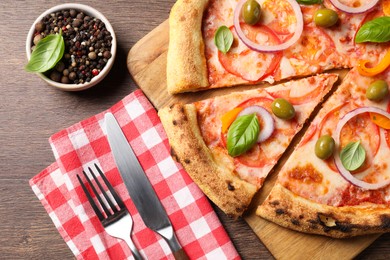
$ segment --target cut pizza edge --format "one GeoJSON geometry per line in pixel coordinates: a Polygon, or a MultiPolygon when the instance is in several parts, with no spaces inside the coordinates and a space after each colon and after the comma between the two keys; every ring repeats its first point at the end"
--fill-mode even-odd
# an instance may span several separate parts
{"type": "Polygon", "coordinates": [[[228,215],[237,217],[241,215],[250,203],[252,198],[257,190],[255,186],[221,169],[212,157],[201,135],[197,121],[197,113],[194,105],[190,104],[186,105],[178,103],[159,111],[159,115],[169,139],[172,155],[177,161],[181,163],[186,171],[193,180],[206,195],[212,201],[228,215]]]}
{"type": "Polygon", "coordinates": [[[346,76],[335,92],[331,95],[311,122],[308,129],[286,162],[279,171],[276,182],[265,200],[257,207],[256,215],[288,229],[306,233],[323,235],[336,238],[344,238],[369,234],[390,232],[390,209],[386,200],[390,190],[388,185],[390,172],[387,162],[390,155],[390,131],[374,122],[375,116],[373,112],[387,114],[387,123],[389,123],[390,101],[389,97],[379,101],[368,100],[366,96],[366,89],[375,82],[384,80],[390,83],[390,69],[374,77],[366,77],[359,75],[355,67],[346,76]],[[357,137],[360,137],[360,142],[365,150],[366,157],[362,166],[347,176],[336,161],[335,152],[341,158],[340,151],[351,141],[356,143],[357,137]],[[328,159],[320,159],[315,154],[316,139],[327,133],[334,138],[336,144],[334,153],[328,159]]]}
{"type": "Polygon", "coordinates": [[[336,238],[345,238],[354,236],[390,232],[390,209],[383,206],[373,207],[350,206],[342,207],[335,207],[317,203],[307,199],[298,196],[277,182],[269,195],[262,205],[257,208],[256,215],[289,229],[301,232],[328,236],[336,238]]]}
{"type": "Polygon", "coordinates": [[[286,142],[278,148],[282,151],[273,159],[271,164],[267,166],[265,175],[257,185],[241,178],[235,171],[223,164],[210,149],[205,142],[199,126],[197,109],[194,103],[190,104],[185,104],[177,103],[161,109],[157,112],[167,134],[171,148],[172,156],[179,162],[194,181],[210,200],[215,204],[226,214],[236,219],[242,215],[249,206],[254,196],[261,187],[264,180],[273,167],[278,161],[285,151],[293,138],[302,128],[304,124],[309,118],[316,107],[322,102],[324,98],[332,89],[334,84],[338,79],[338,74],[322,74],[275,85],[268,88],[258,88],[240,92],[236,92],[216,98],[223,98],[234,99],[236,95],[248,95],[247,100],[252,97],[251,93],[256,93],[262,91],[268,93],[273,90],[283,90],[287,85],[289,88],[287,92],[295,86],[299,89],[310,88],[309,84],[315,85],[313,90],[304,96],[309,98],[316,92],[315,96],[307,105],[301,104],[302,100],[294,100],[298,103],[297,108],[302,109],[305,113],[298,111],[300,121],[296,124],[296,128],[291,131],[286,142]]]}

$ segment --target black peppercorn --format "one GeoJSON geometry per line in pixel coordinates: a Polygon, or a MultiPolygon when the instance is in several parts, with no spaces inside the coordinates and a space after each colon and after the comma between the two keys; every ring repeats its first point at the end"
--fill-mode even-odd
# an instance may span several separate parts
{"type": "Polygon", "coordinates": [[[79,27],[81,24],[82,23],[80,19],[75,19],[72,24],[74,27],[79,27]]]}
{"type": "Polygon", "coordinates": [[[65,76],[64,75],[61,79],[61,83],[68,84],[69,84],[69,78],[65,76]]]}
{"type": "Polygon", "coordinates": [[[65,68],[65,64],[64,63],[60,61],[55,67],[55,69],[59,72],[63,72],[63,71],[65,68]]]}
{"type": "Polygon", "coordinates": [[[85,15],[81,12],[79,13],[78,13],[76,17],[77,17],[77,19],[83,20],[84,16],[85,15]]]}
{"type": "Polygon", "coordinates": [[[104,51],[103,56],[103,57],[107,59],[111,58],[111,52],[107,50],[108,51],[104,51]]]}
{"type": "Polygon", "coordinates": [[[76,17],[77,13],[77,11],[73,9],[71,10],[70,11],[70,15],[72,18],[76,17]]]}
{"type": "Polygon", "coordinates": [[[50,75],[50,79],[57,82],[60,82],[61,78],[61,75],[58,71],[54,70],[53,70],[50,75]]]}

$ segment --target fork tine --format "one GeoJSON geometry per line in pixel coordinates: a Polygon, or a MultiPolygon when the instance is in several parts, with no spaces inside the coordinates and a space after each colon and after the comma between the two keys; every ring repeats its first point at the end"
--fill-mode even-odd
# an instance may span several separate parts
{"type": "MultiPolygon", "coordinates": [[[[118,210],[114,204],[113,204],[111,200],[108,196],[106,191],[105,191],[100,183],[94,173],[90,167],[88,167],[89,170],[95,181],[99,188],[106,200],[109,204],[114,213],[118,211],[118,210]]],[[[101,173],[100,175],[102,176],[105,175],[101,173]]],[[[99,172],[100,174],[100,171],[99,172]]]]}
{"type": "Polygon", "coordinates": [[[93,199],[89,193],[86,187],[82,181],[79,175],[77,174],[78,181],[80,182],[80,186],[81,185],[84,192],[87,197],[87,198],[95,213],[98,217],[100,221],[104,220],[104,217],[95,203],[93,199]]]}
{"type": "Polygon", "coordinates": [[[107,216],[107,217],[111,215],[112,215],[110,211],[107,208],[99,195],[91,181],[88,177],[86,173],[85,172],[84,170],[83,173],[88,182],[92,189],[100,204],[105,212],[107,216]]]}
{"type": "Polygon", "coordinates": [[[122,200],[118,195],[103,173],[101,169],[100,169],[96,163],[95,162],[95,166],[102,178],[108,188],[116,201],[120,209],[125,208],[125,206],[122,200]]]}

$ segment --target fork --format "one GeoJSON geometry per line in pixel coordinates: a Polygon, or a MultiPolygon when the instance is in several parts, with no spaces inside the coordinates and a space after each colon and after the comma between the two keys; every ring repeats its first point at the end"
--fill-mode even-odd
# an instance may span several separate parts
{"type": "Polygon", "coordinates": [[[77,177],[88,200],[103,226],[106,232],[111,236],[124,240],[127,244],[136,260],[143,260],[131,237],[131,233],[133,225],[133,221],[123,202],[105,176],[96,163],[94,164],[102,179],[112,195],[118,206],[117,208],[107,194],[98,180],[92,169],[88,167],[89,171],[103,195],[109,205],[110,209],[106,206],[91,180],[84,171],[82,171],[106,216],[101,212],[78,174],[77,177]]]}

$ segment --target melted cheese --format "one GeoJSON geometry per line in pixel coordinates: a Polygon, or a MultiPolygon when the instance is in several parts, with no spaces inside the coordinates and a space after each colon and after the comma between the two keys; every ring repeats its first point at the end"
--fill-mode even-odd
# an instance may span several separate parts
{"type": "MultiPolygon", "coordinates": [[[[295,76],[310,75],[334,68],[351,68],[360,59],[367,59],[374,63],[382,57],[390,44],[354,44],[355,34],[367,17],[369,13],[357,14],[347,14],[338,10],[326,0],[325,3],[326,7],[334,10],[338,13],[340,22],[335,26],[328,28],[319,28],[314,23],[313,16],[319,5],[301,6],[305,23],[303,34],[299,41],[283,52],[283,56],[273,73],[260,80],[271,83],[295,76]]],[[[268,61],[262,56],[258,58],[253,57],[251,63],[246,63],[239,60],[235,66],[240,66],[241,74],[233,74],[225,69],[218,58],[218,51],[214,43],[214,33],[220,26],[224,25],[229,27],[233,25],[233,13],[237,0],[210,0],[210,5],[204,16],[203,31],[209,76],[210,88],[243,84],[253,84],[252,78],[271,66],[270,56],[268,61]],[[242,77],[242,74],[246,74],[252,71],[255,63],[260,68],[257,73],[251,77],[242,77]]],[[[285,30],[291,34],[295,31],[296,20],[285,0],[275,1],[268,5],[264,5],[264,2],[270,3],[271,0],[261,0],[263,18],[262,23],[275,29],[274,27],[285,30]]],[[[344,0],[344,5],[359,6],[366,1],[344,0]]],[[[289,36],[284,33],[277,36],[282,40],[289,36]]],[[[243,43],[242,51],[250,50],[243,43]]],[[[381,4],[378,8],[378,13],[381,14],[381,4]]],[[[260,38],[266,35],[258,33],[260,38]]],[[[241,42],[237,37],[236,41],[241,42]]]]}
{"type": "MultiPolygon", "coordinates": [[[[317,129],[313,136],[308,142],[298,145],[296,149],[287,161],[281,170],[278,176],[278,182],[299,196],[309,199],[316,202],[333,206],[364,203],[368,201],[379,203],[383,201],[390,204],[390,186],[378,191],[366,191],[354,186],[351,192],[351,184],[344,179],[337,169],[332,170],[327,162],[318,158],[315,154],[315,144],[319,136],[319,126],[326,116],[337,107],[341,107],[339,112],[331,115],[330,120],[336,121],[336,123],[327,125],[331,134],[334,131],[338,121],[347,113],[357,107],[370,106],[374,106],[386,110],[390,101],[390,97],[378,103],[370,101],[365,97],[365,89],[376,79],[360,76],[356,70],[351,70],[337,90],[335,94],[330,97],[316,117],[311,123],[311,127],[317,129]],[[303,178],[297,178],[291,173],[300,172],[303,177],[309,168],[313,176],[322,176],[316,181],[307,181],[303,178]],[[347,106],[340,106],[348,100],[347,106]]],[[[379,148],[375,156],[371,154],[367,155],[373,157],[370,167],[359,173],[354,175],[357,179],[363,179],[368,182],[374,183],[383,181],[390,178],[390,149],[389,145],[386,141],[384,129],[379,128],[379,136],[374,136],[371,138],[380,138],[379,148]]],[[[390,73],[387,73],[384,79],[390,83],[390,73]]],[[[362,135],[366,138],[376,133],[369,132],[362,135]]],[[[309,130],[302,139],[304,141],[306,136],[312,134],[309,130]]],[[[358,131],[371,131],[368,129],[363,128],[358,131]]],[[[367,148],[366,153],[373,152],[367,148]]],[[[363,142],[368,140],[360,140],[363,142]]]]}
{"type": "MultiPolygon", "coordinates": [[[[198,114],[198,121],[201,132],[206,144],[215,158],[215,162],[221,167],[237,174],[240,178],[260,187],[263,181],[288,146],[295,135],[302,127],[304,123],[318,103],[330,89],[336,79],[335,76],[320,75],[315,77],[288,82],[265,89],[256,89],[243,92],[239,92],[224,96],[219,96],[213,99],[196,102],[195,104],[198,114]],[[291,91],[291,89],[300,89],[302,93],[306,93],[306,88],[317,87],[324,90],[318,96],[294,107],[296,111],[296,117],[292,120],[286,120],[280,119],[273,115],[269,107],[264,106],[272,114],[275,124],[275,130],[272,136],[267,140],[253,148],[254,158],[259,158],[254,162],[249,152],[241,157],[233,158],[228,155],[224,138],[225,138],[221,132],[222,124],[220,119],[222,115],[246,101],[251,100],[261,100],[265,98],[270,102],[274,99],[269,93],[281,91],[291,91]],[[249,159],[252,163],[246,163],[249,159]],[[257,164],[257,167],[251,164],[257,164]]],[[[255,103],[256,105],[263,105],[260,103],[255,103]]]]}

